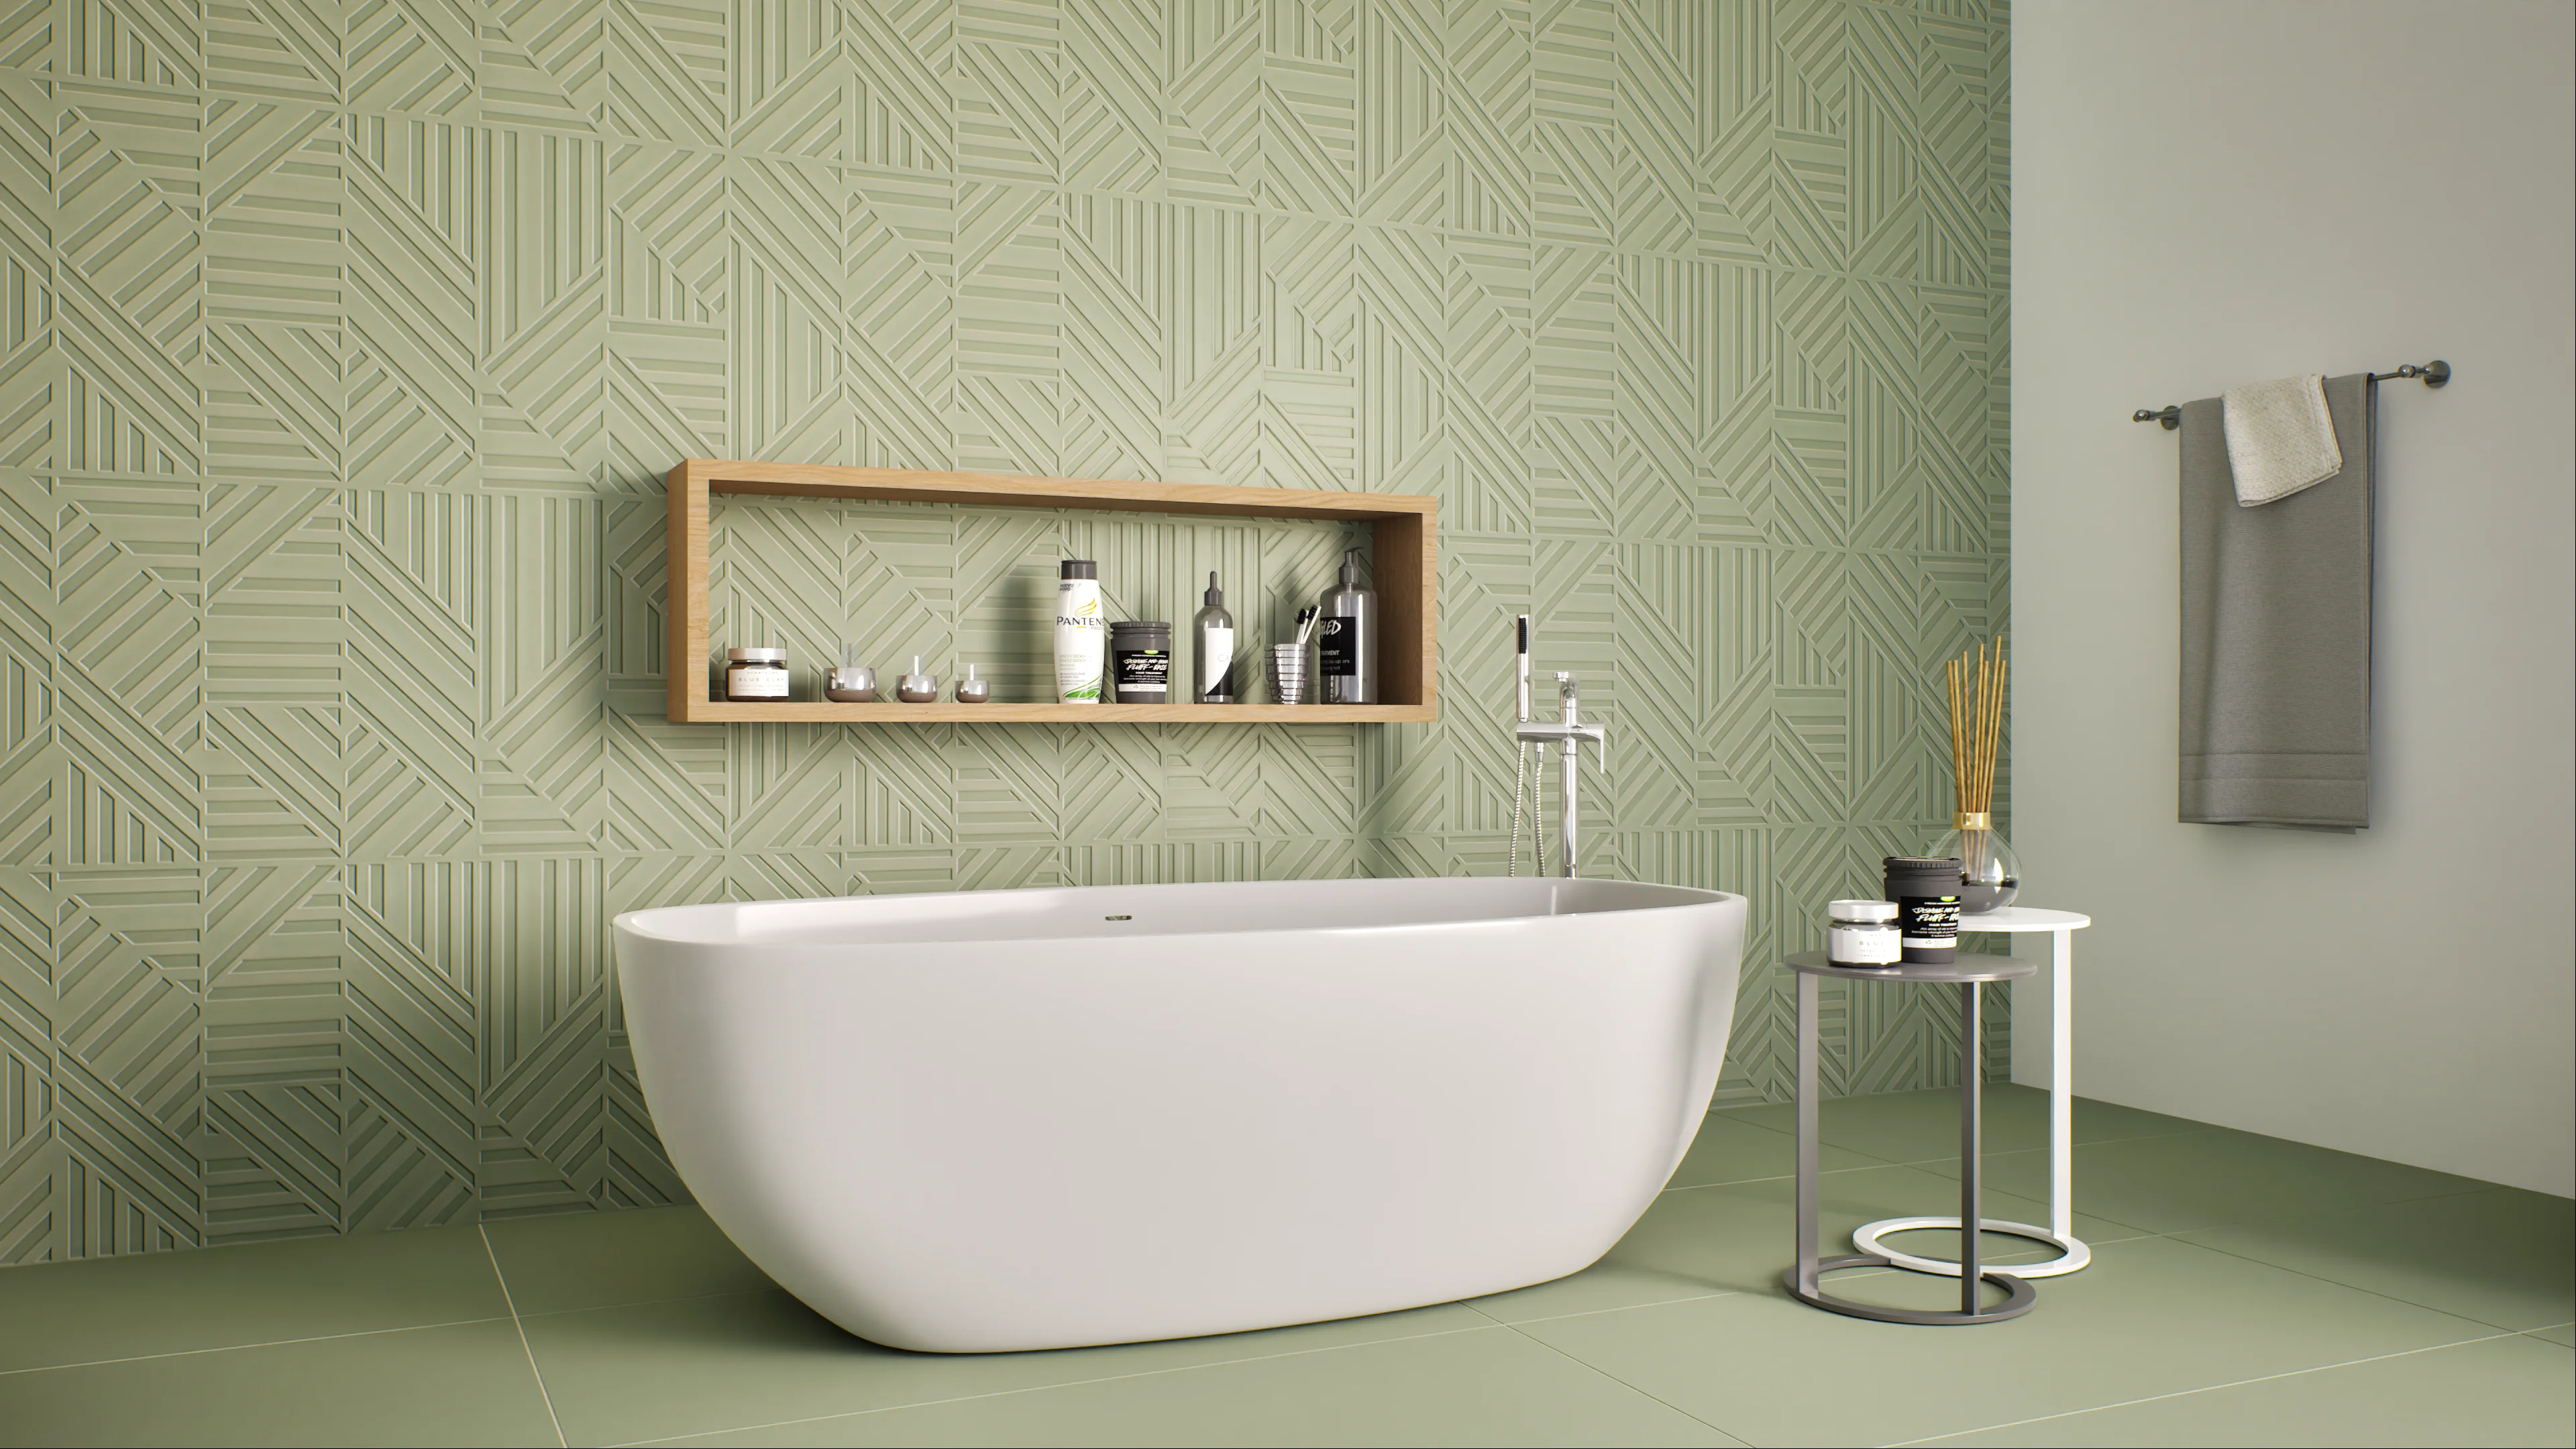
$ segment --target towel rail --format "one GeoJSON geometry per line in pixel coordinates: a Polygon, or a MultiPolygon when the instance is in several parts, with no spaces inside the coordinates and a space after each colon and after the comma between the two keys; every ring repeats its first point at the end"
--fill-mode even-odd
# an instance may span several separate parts
{"type": "MultiPolygon", "coordinates": [[[[2440,388],[2452,379],[2452,367],[2445,361],[2437,359],[2426,365],[2404,364],[2392,372],[2367,374],[2371,383],[2397,379],[2421,379],[2429,388],[2440,388]]],[[[2168,405],[2160,409],[2139,409],[2133,413],[2133,422],[2159,422],[2166,430],[2176,430],[2180,427],[2181,411],[2179,405],[2168,405]]]]}

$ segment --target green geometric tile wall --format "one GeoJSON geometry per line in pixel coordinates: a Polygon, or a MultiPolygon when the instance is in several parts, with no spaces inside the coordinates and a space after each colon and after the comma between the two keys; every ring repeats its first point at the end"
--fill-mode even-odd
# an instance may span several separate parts
{"type": "MultiPolygon", "coordinates": [[[[0,17],[0,1263],[674,1199],[623,1036],[605,922],[650,902],[1083,882],[1499,871],[1508,827],[1509,614],[1540,617],[1542,668],[1577,668],[1614,741],[1590,820],[1594,870],[1743,891],[1754,901],[1750,962],[1814,941],[1813,911],[1947,815],[1937,660],[2004,622],[2005,20],[2001,0],[682,0],[180,6],[89,0],[0,17]],[[678,727],[663,719],[663,471],[690,455],[1434,493],[1442,502],[1442,720],[1372,727],[678,727]]],[[[1337,532],[904,509],[726,509],[717,630],[777,631],[810,661],[841,637],[1026,679],[1042,658],[985,602],[1065,551],[1097,553],[1121,604],[1189,614],[1193,570],[1222,567],[1251,628],[1326,581],[1337,532]]],[[[1956,1040],[1936,1001],[1874,990],[1828,995],[1828,1082],[1848,1093],[1950,1081],[1956,1040]]],[[[1748,969],[1722,1100],[1787,1094],[1788,998],[1748,969]]]]}

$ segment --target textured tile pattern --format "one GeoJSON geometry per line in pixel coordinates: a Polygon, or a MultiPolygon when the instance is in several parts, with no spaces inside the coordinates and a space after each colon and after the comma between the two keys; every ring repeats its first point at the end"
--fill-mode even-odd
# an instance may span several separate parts
{"type": "MultiPolygon", "coordinates": [[[[102,0],[0,18],[0,1263],[675,1200],[624,1046],[604,924],[620,908],[731,897],[1109,881],[1499,870],[1507,820],[1508,614],[1541,616],[1545,667],[1579,667],[1616,740],[1594,818],[1595,869],[1748,893],[1756,960],[1809,943],[1814,903],[1861,886],[1878,854],[1920,845],[1943,811],[1934,661],[2003,623],[2004,35],[2001,1],[1320,0],[778,3],[166,6],[102,0]],[[1189,729],[673,727],[661,719],[662,472],[692,454],[1433,493],[1444,501],[1444,720],[1435,726],[1189,729]]],[[[1186,618],[1194,572],[1219,567],[1254,629],[1324,583],[1334,531],[748,505],[726,511],[716,632],[985,663],[1009,690],[1043,676],[1027,598],[1059,551],[1096,553],[1121,604],[1186,618]]],[[[1954,1029],[1931,996],[1832,992],[1829,1081],[1856,1092],[1947,1080],[1954,1029]]],[[[1785,1096],[1788,996],[1749,974],[1724,1101],[1785,1096]]]]}

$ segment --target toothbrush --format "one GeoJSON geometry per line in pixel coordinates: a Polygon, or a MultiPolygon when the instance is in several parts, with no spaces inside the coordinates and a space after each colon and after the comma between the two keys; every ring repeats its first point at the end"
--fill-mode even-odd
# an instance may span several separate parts
{"type": "Polygon", "coordinates": [[[1309,605],[1301,609],[1297,617],[1298,631],[1295,641],[1296,647],[1302,652],[1307,646],[1310,634],[1319,612],[1319,605],[1309,605]]]}

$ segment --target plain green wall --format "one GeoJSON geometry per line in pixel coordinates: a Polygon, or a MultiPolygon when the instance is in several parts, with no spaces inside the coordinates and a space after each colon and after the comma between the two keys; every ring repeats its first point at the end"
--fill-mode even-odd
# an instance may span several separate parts
{"type": "Polygon", "coordinates": [[[2087,1096],[2565,1197],[2576,1189],[2576,979],[2567,938],[2576,860],[2576,437],[2568,381],[2576,347],[2576,7],[2550,0],[2427,9],[2391,0],[2284,0],[2251,9],[2206,0],[2060,1],[2021,9],[2023,54],[2040,56],[2021,116],[2030,265],[2020,275],[2020,533],[2025,812],[2033,887],[2101,918],[2081,937],[2075,1002],[2087,1096]],[[2250,379],[2419,365],[2439,357],[2457,369],[2443,389],[2392,380],[2375,389],[2370,827],[2351,835],[2187,825],[2175,820],[2178,541],[2173,438],[2129,422],[2133,409],[2207,397],[2250,379]],[[2357,94],[2413,123],[2362,148],[2317,148],[2290,189],[2259,158],[2308,145],[2319,111],[2357,94]],[[2105,174],[2097,159],[2151,145],[2188,188],[2175,195],[2105,174]],[[2430,222],[2443,237],[2438,265],[2407,265],[2345,238],[2402,235],[2430,222]],[[2154,913],[2109,910],[2120,899],[2167,901],[2189,913],[2192,949],[2180,952],[2154,913]],[[2205,55],[2185,38],[2228,24],[2225,53],[2205,55]],[[2202,78],[2188,97],[2159,84],[2184,66],[2202,78]]]}
{"type": "MultiPolygon", "coordinates": [[[[1789,1000],[1763,962],[1811,940],[1818,902],[1867,887],[1881,853],[1922,847],[1947,813],[1937,661],[2003,624],[2005,179],[2002,6],[1772,0],[1684,3],[803,4],[629,7],[574,0],[455,20],[398,6],[156,11],[13,36],[0,58],[0,1262],[668,1199],[680,1190],[653,1141],[618,1023],[605,922],[618,909],[733,896],[1500,868],[1511,769],[1507,616],[1539,615],[1542,668],[1577,667],[1614,740],[1592,819],[1593,870],[1744,891],[1756,913],[1725,1101],[1785,1096],[1789,1000]],[[1443,720],[1404,727],[675,727],[662,718],[663,471],[691,455],[1430,492],[1443,501],[1443,720]]],[[[1033,671],[1009,601],[1066,551],[1097,555],[1121,606],[1186,617],[1198,569],[1222,567],[1250,629],[1323,583],[1332,533],[813,506],[727,510],[718,638],[774,633],[811,664],[830,641],[1033,671]]],[[[1839,1092],[1937,1084],[1954,1068],[1940,1002],[1873,990],[1832,998],[1827,1076],[1839,1092]]]]}

